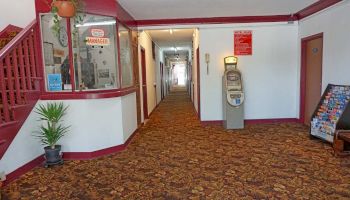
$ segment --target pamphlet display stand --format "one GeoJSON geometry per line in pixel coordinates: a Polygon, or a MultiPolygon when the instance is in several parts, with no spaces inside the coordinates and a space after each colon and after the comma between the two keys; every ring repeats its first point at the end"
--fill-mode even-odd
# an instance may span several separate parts
{"type": "Polygon", "coordinates": [[[311,123],[310,134],[313,136],[327,141],[333,143],[334,137],[336,130],[350,130],[350,86],[342,85],[335,85],[329,84],[326,89],[311,119],[311,123]]]}

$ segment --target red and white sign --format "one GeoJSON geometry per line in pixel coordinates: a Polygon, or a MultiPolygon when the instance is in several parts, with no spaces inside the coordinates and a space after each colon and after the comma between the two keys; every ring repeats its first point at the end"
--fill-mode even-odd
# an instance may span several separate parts
{"type": "Polygon", "coordinates": [[[86,45],[95,46],[106,46],[110,45],[110,40],[109,38],[95,37],[86,37],[86,45]]]}
{"type": "Polygon", "coordinates": [[[252,31],[245,30],[243,31],[235,31],[234,34],[234,55],[252,55],[252,31]]]}
{"type": "Polygon", "coordinates": [[[102,29],[91,29],[91,36],[93,37],[97,37],[101,38],[105,36],[105,31],[102,29]]]}

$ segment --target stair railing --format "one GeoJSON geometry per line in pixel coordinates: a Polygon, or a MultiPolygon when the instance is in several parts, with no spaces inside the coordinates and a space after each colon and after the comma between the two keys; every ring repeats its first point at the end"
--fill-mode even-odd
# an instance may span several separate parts
{"type": "Polygon", "coordinates": [[[0,126],[15,120],[11,111],[15,106],[27,104],[27,101],[25,93],[29,91],[36,91],[40,90],[40,86],[38,82],[40,79],[38,72],[38,48],[36,48],[38,38],[37,23],[35,19],[2,49],[0,51],[0,126]]]}

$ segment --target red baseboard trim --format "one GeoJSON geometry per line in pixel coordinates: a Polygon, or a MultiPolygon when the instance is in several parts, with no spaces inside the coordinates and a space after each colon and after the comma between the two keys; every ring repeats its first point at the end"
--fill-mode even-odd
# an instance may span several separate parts
{"type": "MultiPolygon", "coordinates": [[[[278,118],[274,119],[254,119],[244,120],[245,125],[254,124],[263,124],[280,123],[301,123],[299,119],[295,118],[278,118]]],[[[203,126],[214,125],[223,125],[223,120],[214,120],[212,121],[201,121],[201,123],[203,126]]]]}
{"type": "MultiPolygon", "coordinates": [[[[136,129],[124,144],[104,149],[92,152],[67,152],[63,153],[63,159],[66,160],[88,160],[118,152],[125,150],[137,133],[138,129],[136,129]]],[[[29,162],[21,167],[10,173],[6,175],[6,181],[4,182],[4,186],[8,185],[10,183],[34,168],[41,165],[45,160],[43,155],[40,155],[40,156],[29,162]]]]}
{"type": "Polygon", "coordinates": [[[161,102],[159,102],[151,112],[149,115],[149,119],[151,116],[158,107],[159,106],[161,102]]]}
{"type": "Polygon", "coordinates": [[[63,159],[66,160],[89,160],[97,158],[103,156],[108,155],[122,151],[126,149],[129,144],[135,136],[138,130],[139,129],[136,129],[124,144],[119,145],[103,149],[91,152],[63,152],[63,159]]]}
{"type": "Polygon", "coordinates": [[[223,125],[223,120],[214,120],[212,121],[203,121],[199,122],[202,123],[200,124],[204,126],[215,125],[223,125]]]}
{"type": "Polygon", "coordinates": [[[43,155],[41,155],[39,156],[33,160],[19,168],[12,172],[6,175],[6,180],[4,182],[4,186],[8,185],[11,182],[15,180],[29,171],[38,166],[42,164],[44,161],[45,160],[43,155]]]}
{"type": "Polygon", "coordinates": [[[274,119],[256,119],[244,120],[245,124],[262,124],[279,123],[297,123],[300,121],[296,118],[276,118],[274,119]]]}

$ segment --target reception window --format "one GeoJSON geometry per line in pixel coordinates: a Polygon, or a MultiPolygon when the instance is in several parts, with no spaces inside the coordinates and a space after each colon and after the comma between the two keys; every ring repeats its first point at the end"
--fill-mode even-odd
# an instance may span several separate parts
{"type": "Polygon", "coordinates": [[[115,89],[119,87],[117,76],[118,72],[117,61],[117,53],[116,22],[114,18],[91,15],[86,15],[83,22],[77,25],[72,24],[73,51],[74,55],[75,80],[76,88],[80,90],[99,89],[115,89]]]}
{"type": "Polygon", "coordinates": [[[41,14],[41,30],[43,53],[43,59],[45,75],[45,84],[47,92],[67,92],[78,91],[111,90],[133,86],[133,81],[131,43],[130,30],[126,27],[118,23],[115,18],[111,17],[88,14],[84,15],[83,20],[76,24],[74,19],[55,18],[50,14],[41,14]],[[58,25],[57,20],[61,21],[58,25]],[[118,53],[118,44],[120,51],[118,53]],[[118,60],[119,53],[120,62],[118,60]]]}
{"type": "Polygon", "coordinates": [[[71,91],[71,82],[69,74],[70,69],[69,56],[68,40],[67,25],[67,21],[64,19],[56,19],[50,14],[41,15],[42,40],[43,54],[43,60],[46,79],[45,83],[47,91],[54,92],[62,91],[66,90],[71,91]],[[55,26],[54,20],[60,20],[55,26]],[[59,24],[59,26],[56,25],[59,24]]]}
{"type": "Polygon", "coordinates": [[[131,31],[124,26],[120,24],[119,23],[118,31],[120,47],[120,57],[122,73],[122,87],[128,87],[133,85],[133,76],[132,59],[131,38],[131,31]]]}

